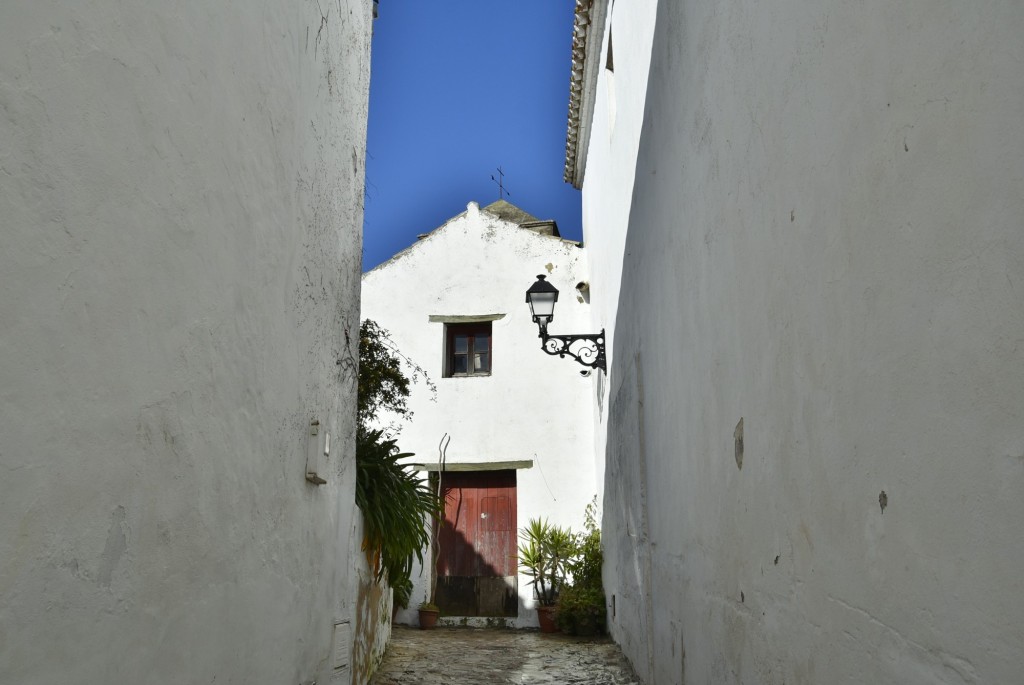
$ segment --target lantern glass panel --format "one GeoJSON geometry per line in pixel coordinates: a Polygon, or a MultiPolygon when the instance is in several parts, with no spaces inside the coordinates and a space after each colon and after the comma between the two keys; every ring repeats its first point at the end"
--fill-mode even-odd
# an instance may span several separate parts
{"type": "Polygon", "coordinates": [[[532,293],[530,302],[532,314],[535,319],[542,319],[549,322],[553,317],[553,313],[556,297],[555,293],[543,292],[541,293],[532,293]]]}

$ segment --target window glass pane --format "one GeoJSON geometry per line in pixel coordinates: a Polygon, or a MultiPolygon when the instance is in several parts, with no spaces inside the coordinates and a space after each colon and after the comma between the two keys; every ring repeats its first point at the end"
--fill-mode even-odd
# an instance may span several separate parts
{"type": "Polygon", "coordinates": [[[475,361],[474,372],[489,372],[489,354],[485,353],[477,353],[475,356],[475,361]]]}
{"type": "Polygon", "coordinates": [[[491,373],[491,322],[474,322],[470,323],[446,324],[445,345],[445,376],[484,374],[491,373]]]}

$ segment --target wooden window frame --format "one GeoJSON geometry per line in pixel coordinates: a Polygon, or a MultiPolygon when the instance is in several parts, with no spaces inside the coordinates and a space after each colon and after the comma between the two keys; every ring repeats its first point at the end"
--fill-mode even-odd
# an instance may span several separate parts
{"type": "Polygon", "coordinates": [[[444,378],[483,377],[492,375],[493,363],[493,343],[492,326],[490,321],[477,321],[479,322],[456,323],[445,323],[444,372],[444,378]],[[472,371],[472,362],[475,353],[474,348],[475,337],[483,333],[487,335],[488,343],[488,366],[486,371],[472,371]],[[455,363],[455,335],[467,335],[467,372],[454,373],[455,363]]]}

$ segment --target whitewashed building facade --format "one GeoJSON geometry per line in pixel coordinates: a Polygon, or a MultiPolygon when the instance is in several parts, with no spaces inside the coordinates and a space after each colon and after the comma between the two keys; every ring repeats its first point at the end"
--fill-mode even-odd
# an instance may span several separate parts
{"type": "Polygon", "coordinates": [[[524,296],[537,274],[544,274],[561,292],[551,332],[584,332],[590,321],[589,306],[577,286],[586,281],[586,253],[577,243],[560,238],[554,221],[540,221],[502,200],[481,209],[476,203],[399,254],[362,276],[362,315],[387,329],[398,349],[427,372],[436,386],[436,396],[423,382],[413,386],[409,406],[415,416],[401,425],[397,443],[427,475],[439,477],[448,497],[447,523],[428,556],[433,560],[414,580],[416,586],[409,609],[398,613],[397,622],[416,623],[416,605],[429,597],[432,575],[437,572],[437,600],[446,621],[524,627],[537,626],[532,589],[516,570],[516,533],[533,517],[546,518],[552,523],[580,530],[585,507],[595,493],[591,413],[591,384],[574,361],[544,354],[524,296]]]}
{"type": "Polygon", "coordinates": [[[608,328],[608,382],[597,385],[596,449],[603,475],[605,574],[610,629],[646,683],[1019,683],[1024,655],[1024,544],[1024,289],[1024,5],[1010,1],[976,5],[918,0],[898,3],[706,2],[578,0],[566,178],[583,190],[583,220],[591,271],[593,327],[608,328]]]}
{"type": "Polygon", "coordinates": [[[212,683],[283,684],[364,682],[390,625],[381,621],[383,598],[369,579],[354,500],[354,438],[359,279],[372,0],[318,3],[169,0],[146,2],[0,2],[0,676],[0,682],[13,684],[212,683]],[[332,438],[328,456],[310,434],[313,421],[332,438]],[[311,465],[323,484],[306,480],[311,465]]]}

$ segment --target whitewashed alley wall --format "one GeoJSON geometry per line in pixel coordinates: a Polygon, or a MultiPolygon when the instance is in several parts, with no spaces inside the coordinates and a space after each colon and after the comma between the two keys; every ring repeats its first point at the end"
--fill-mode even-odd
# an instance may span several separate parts
{"type": "MultiPolygon", "coordinates": [[[[622,275],[624,247],[634,185],[634,172],[641,131],[657,0],[639,0],[607,14],[603,39],[597,35],[599,54],[594,56],[600,77],[592,83],[593,112],[587,156],[587,168],[595,170],[582,183],[584,238],[588,248],[592,241],[597,249],[588,251],[590,273],[593,326],[607,329],[609,362],[613,361],[616,347],[614,341],[619,291],[622,275]],[[624,48],[614,52],[611,65],[607,59],[609,35],[624,48]]],[[[596,476],[603,500],[606,431],[601,426],[610,388],[606,378],[594,377],[597,401],[593,403],[600,429],[595,431],[596,476]]]]}
{"type": "MultiPolygon", "coordinates": [[[[392,259],[363,276],[363,315],[389,330],[400,351],[425,369],[437,386],[436,399],[423,383],[415,385],[409,404],[415,415],[412,421],[401,425],[398,443],[402,450],[416,453],[415,462],[438,462],[438,444],[446,432],[452,437],[447,452],[447,463],[533,460],[533,467],[517,470],[518,529],[534,517],[547,517],[551,522],[581,530],[585,506],[595,494],[592,438],[591,381],[578,373],[584,368],[572,360],[550,356],[541,351],[537,326],[532,322],[524,293],[541,273],[561,291],[550,333],[590,333],[589,305],[579,300],[575,285],[586,278],[586,253],[574,243],[556,237],[540,235],[486,213],[472,203],[467,210],[392,259]],[[431,315],[458,316],[504,314],[492,323],[493,359],[491,377],[443,378],[444,324],[427,320],[431,315]]],[[[521,627],[538,625],[530,588],[519,576],[520,616],[508,624],[521,627]]],[[[416,586],[410,611],[398,614],[398,622],[416,622],[416,607],[429,593],[429,570],[414,578],[416,586]]]]}
{"type": "Polygon", "coordinates": [[[46,1],[0,4],[0,530],[0,681],[7,683],[327,683],[350,658],[347,645],[334,652],[335,622],[356,623],[358,548],[353,493],[355,363],[371,9],[369,0],[270,2],[171,0],[155,3],[46,1]],[[305,481],[307,433],[314,417],[333,436],[323,487],[305,481]]]}
{"type": "MultiPolygon", "coordinates": [[[[1024,239],[1024,6],[1015,2],[806,3],[776,2],[659,2],[651,48],[640,29],[614,32],[616,90],[651,54],[640,140],[633,176],[627,224],[608,220],[600,187],[633,161],[626,151],[601,152],[619,136],[627,109],[620,101],[614,126],[596,114],[584,187],[585,230],[594,265],[622,262],[608,401],[599,419],[607,424],[605,491],[606,589],[616,608],[611,630],[647,683],[1018,683],[1024,656],[1024,547],[1020,543],[1024,514],[1024,239]]],[[[595,315],[612,305],[595,281],[595,315]]],[[[616,3],[614,29],[627,5],[616,3]]],[[[604,70],[597,91],[608,92],[604,70]]]]}

